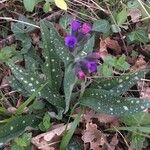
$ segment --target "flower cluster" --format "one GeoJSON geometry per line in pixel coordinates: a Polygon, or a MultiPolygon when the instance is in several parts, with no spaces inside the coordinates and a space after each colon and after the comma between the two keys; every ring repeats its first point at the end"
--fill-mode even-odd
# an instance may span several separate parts
{"type": "MultiPolygon", "coordinates": [[[[84,80],[86,76],[90,75],[96,72],[97,72],[97,70],[98,62],[100,58],[100,54],[96,52],[89,53],[86,57],[81,59],[75,63],[75,73],[77,77],[81,80],[84,80]]],[[[92,26],[88,23],[81,23],[80,21],[76,20],[72,20],[71,23],[71,31],[72,29],[71,35],[67,35],[65,38],[65,45],[68,46],[70,51],[73,52],[74,49],[79,41],[86,37],[87,34],[91,32],[92,28],[92,26]]]]}
{"type": "Polygon", "coordinates": [[[91,53],[86,57],[82,60],[78,61],[75,65],[75,73],[77,77],[81,80],[84,80],[86,76],[91,74],[97,72],[97,70],[98,62],[100,58],[100,54],[98,52],[95,52],[91,53]]]}
{"type": "Polygon", "coordinates": [[[80,37],[85,35],[90,32],[91,32],[92,27],[91,26],[89,23],[81,23],[80,21],[76,20],[72,20],[71,23],[71,31],[72,29],[71,35],[67,35],[65,38],[65,45],[69,47],[71,52],[72,50],[73,52],[73,48],[75,48],[80,39],[80,37]]]}

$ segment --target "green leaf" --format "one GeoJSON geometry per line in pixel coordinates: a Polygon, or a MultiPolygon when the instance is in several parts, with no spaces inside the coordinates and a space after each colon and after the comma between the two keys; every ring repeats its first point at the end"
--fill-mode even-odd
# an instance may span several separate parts
{"type": "Polygon", "coordinates": [[[104,63],[102,66],[102,72],[101,72],[105,77],[109,77],[112,76],[113,71],[112,67],[107,65],[107,64],[104,63]]]}
{"type": "Polygon", "coordinates": [[[39,92],[45,87],[47,83],[45,83],[45,84],[38,88],[26,101],[21,105],[19,107],[16,112],[16,114],[22,114],[24,111],[25,107],[26,107],[33,101],[36,96],[36,94],[37,96],[39,92]]]}
{"type": "Polygon", "coordinates": [[[120,27],[114,24],[112,24],[111,27],[111,29],[113,33],[117,33],[121,32],[121,31],[120,27]]]}
{"type": "Polygon", "coordinates": [[[116,62],[115,66],[114,66],[116,69],[124,71],[129,69],[130,65],[126,62],[126,57],[127,56],[123,55],[117,59],[116,62]]]}
{"type": "Polygon", "coordinates": [[[67,10],[67,5],[65,1],[63,0],[54,0],[55,3],[57,7],[58,7],[63,10],[67,10]]]}
{"type": "Polygon", "coordinates": [[[50,9],[50,4],[51,3],[47,2],[43,5],[43,9],[45,13],[48,13],[50,9]]]}
{"type": "MultiPolygon", "coordinates": [[[[18,22],[16,23],[14,23],[11,27],[12,32],[15,34],[20,34],[32,32],[35,28],[34,26],[33,28],[33,26],[18,22]]],[[[19,18],[19,21],[21,21],[31,24],[36,24],[31,20],[30,20],[24,16],[22,14],[19,18]]],[[[31,0],[30,2],[32,2],[31,0]]]]}
{"type": "Polygon", "coordinates": [[[103,33],[107,33],[105,34],[109,33],[110,29],[110,25],[108,21],[104,19],[100,19],[102,20],[98,20],[94,21],[92,30],[95,31],[103,33]]]}
{"type": "Polygon", "coordinates": [[[128,13],[128,12],[126,8],[125,8],[120,12],[118,13],[116,19],[117,23],[119,26],[123,24],[123,22],[124,24],[127,19],[128,13]]]}
{"type": "Polygon", "coordinates": [[[57,90],[59,90],[62,80],[62,72],[60,59],[56,53],[56,49],[55,44],[51,40],[55,38],[57,38],[58,37],[53,37],[55,36],[51,34],[45,22],[43,21],[41,21],[40,25],[42,34],[43,46],[43,54],[45,58],[45,62],[43,66],[43,70],[48,79],[49,83],[51,87],[57,90]]]}
{"type": "Polygon", "coordinates": [[[129,126],[149,126],[150,124],[150,115],[148,113],[142,112],[137,114],[129,116],[128,116],[121,118],[122,122],[129,126]]]}
{"type": "Polygon", "coordinates": [[[69,25],[71,24],[71,20],[74,18],[70,15],[69,15],[65,14],[67,15],[62,16],[59,21],[59,25],[65,29],[67,33],[71,33],[71,27],[69,25]]]}
{"type": "Polygon", "coordinates": [[[24,115],[26,116],[21,116],[13,117],[11,120],[1,127],[0,128],[0,143],[4,143],[9,141],[14,138],[20,135],[25,131],[29,129],[29,127],[32,128],[36,129],[36,128],[40,122],[41,121],[37,118],[36,117],[35,115],[24,115]]]}
{"type": "Polygon", "coordinates": [[[136,0],[130,0],[127,4],[129,9],[139,8],[138,7],[140,6],[138,1],[136,0]]]}
{"type": "Polygon", "coordinates": [[[128,37],[129,41],[128,39],[129,43],[138,42],[139,43],[140,42],[145,44],[149,42],[150,42],[150,40],[148,36],[148,32],[145,30],[143,29],[141,30],[142,29],[134,31],[130,33],[129,33],[127,37],[128,37]]]}
{"type": "Polygon", "coordinates": [[[77,116],[74,121],[73,121],[69,130],[65,133],[61,142],[60,147],[59,149],[62,150],[66,150],[67,147],[76,129],[81,117],[82,113],[82,110],[77,116]]]}
{"type": "MultiPolygon", "coordinates": [[[[36,96],[38,98],[43,98],[45,99],[51,104],[57,108],[56,110],[58,111],[58,115],[61,115],[64,110],[64,102],[60,94],[50,87],[49,87],[48,83],[41,91],[36,90],[39,88],[39,90],[41,85],[45,86],[44,85],[45,81],[44,81],[36,74],[31,73],[27,72],[23,69],[22,68],[15,65],[11,62],[12,63],[7,63],[11,69],[13,74],[18,81],[25,90],[31,95],[31,99],[36,96]],[[36,95],[36,92],[38,92],[38,95],[36,95]],[[33,92],[33,96],[32,94],[33,92]]],[[[60,116],[59,116],[60,118],[62,117],[60,116]]],[[[17,86],[16,88],[18,88],[17,86]]]]}
{"type": "MultiPolygon", "coordinates": [[[[54,45],[56,55],[57,54],[59,58],[59,59],[63,61],[66,67],[72,60],[73,62],[73,57],[68,48],[64,45],[64,41],[59,35],[54,27],[54,25],[52,23],[45,20],[43,20],[39,23],[44,26],[44,25],[47,26],[47,27],[49,30],[48,34],[47,32],[48,36],[50,33],[50,38],[49,36],[50,40],[49,43],[54,45]]],[[[42,33],[43,35],[44,37],[44,33],[42,33]]]]}
{"type": "Polygon", "coordinates": [[[71,63],[68,67],[68,69],[67,67],[65,71],[64,82],[64,89],[65,97],[66,107],[65,112],[67,112],[69,108],[69,106],[71,99],[73,89],[77,81],[77,77],[76,77],[74,69],[71,63]]]}
{"type": "Polygon", "coordinates": [[[31,110],[37,110],[35,111],[40,110],[41,110],[45,108],[45,104],[44,101],[40,100],[35,100],[31,106],[30,107],[31,110]]]}
{"type": "Polygon", "coordinates": [[[37,4],[43,0],[23,0],[23,4],[24,4],[26,10],[30,12],[32,12],[36,4],[37,4]]]}
{"type": "Polygon", "coordinates": [[[107,114],[119,116],[123,116],[136,113],[142,111],[150,106],[150,101],[141,99],[141,101],[139,98],[125,97],[116,96],[114,93],[111,93],[108,91],[100,89],[87,89],[84,94],[83,96],[80,100],[81,105],[87,106],[93,109],[98,112],[103,112],[107,114]]]}
{"type": "Polygon", "coordinates": [[[133,133],[132,136],[132,142],[131,142],[134,146],[136,150],[142,150],[145,139],[146,138],[142,136],[135,133],[133,133]]]}
{"type": "Polygon", "coordinates": [[[117,77],[110,78],[100,79],[95,80],[95,83],[92,84],[91,87],[96,88],[108,90],[111,93],[113,93],[117,95],[121,95],[122,94],[132,87],[132,86],[136,84],[136,82],[140,80],[142,78],[144,78],[145,74],[149,72],[149,70],[141,70],[141,71],[130,74],[124,75],[117,77]]]}
{"type": "MultiPolygon", "coordinates": [[[[143,127],[135,126],[131,126],[133,127],[120,127],[116,129],[121,130],[122,130],[134,132],[136,133],[136,132],[140,133],[138,132],[148,133],[149,135],[150,131],[150,127],[145,127],[141,126],[143,127]]],[[[148,136],[149,137],[150,139],[150,136],[148,136]]],[[[145,136],[146,136],[146,135],[145,134],[145,136]]]]}
{"type": "Polygon", "coordinates": [[[20,137],[15,139],[16,144],[21,147],[25,147],[29,146],[31,141],[32,135],[32,133],[25,133],[20,137]]]}
{"type": "Polygon", "coordinates": [[[89,39],[85,44],[83,47],[83,49],[78,53],[77,58],[81,59],[81,57],[84,57],[88,55],[88,53],[92,52],[94,47],[95,41],[95,35],[94,35],[90,38],[89,39]]]}
{"type": "Polygon", "coordinates": [[[50,116],[48,113],[45,113],[43,120],[39,125],[41,131],[46,131],[51,127],[50,116]]]}
{"type": "Polygon", "coordinates": [[[12,46],[7,46],[1,49],[0,52],[0,61],[5,62],[6,60],[6,62],[12,57],[15,55],[16,55],[16,46],[14,45],[10,45],[12,46]]]}

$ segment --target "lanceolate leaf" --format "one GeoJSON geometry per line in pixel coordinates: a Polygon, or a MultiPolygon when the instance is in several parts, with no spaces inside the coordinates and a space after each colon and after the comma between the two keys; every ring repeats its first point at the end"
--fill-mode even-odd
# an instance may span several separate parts
{"type": "Polygon", "coordinates": [[[69,108],[70,100],[71,102],[72,91],[74,87],[74,85],[75,85],[77,81],[77,77],[75,75],[74,69],[72,65],[72,64],[68,66],[68,69],[67,67],[65,71],[64,84],[64,89],[65,97],[66,107],[65,112],[67,112],[69,108]]]}
{"type": "MultiPolygon", "coordinates": [[[[68,48],[64,45],[64,41],[59,35],[55,29],[53,24],[45,20],[41,21],[41,24],[45,24],[49,30],[50,38],[49,36],[50,40],[49,43],[53,44],[55,49],[55,51],[61,61],[62,60],[64,63],[66,67],[70,62],[71,61],[73,60],[73,57],[68,48]]],[[[44,34],[43,32],[42,34],[44,34]]]]}
{"type": "Polygon", "coordinates": [[[50,33],[50,32],[44,21],[41,21],[41,25],[40,23],[41,28],[43,43],[43,54],[45,58],[45,62],[43,66],[43,70],[45,73],[47,77],[51,87],[55,89],[59,90],[62,80],[62,72],[61,68],[60,59],[56,53],[54,43],[52,42],[51,41],[52,38],[56,38],[51,34],[50,33]]]}
{"type": "Polygon", "coordinates": [[[104,113],[113,115],[122,116],[136,113],[142,111],[147,108],[150,107],[150,102],[149,100],[137,99],[139,98],[126,97],[116,96],[115,94],[111,93],[108,91],[100,89],[89,89],[87,90],[86,90],[83,96],[80,101],[81,104],[85,106],[87,106],[93,109],[98,112],[104,112],[104,113]]]}
{"type": "Polygon", "coordinates": [[[39,126],[37,125],[41,122],[40,121],[38,118],[37,119],[35,115],[27,115],[23,116],[18,116],[11,119],[11,120],[1,127],[0,128],[0,142],[1,144],[7,142],[12,139],[20,135],[26,130],[29,129],[26,127],[34,128],[34,129],[39,126]]]}
{"type": "Polygon", "coordinates": [[[121,95],[122,94],[132,87],[132,86],[136,84],[136,82],[140,80],[142,78],[144,78],[145,74],[148,73],[149,70],[143,70],[132,74],[124,75],[117,77],[106,79],[98,79],[94,81],[96,82],[92,84],[91,87],[94,88],[104,89],[109,91],[109,92],[117,95],[121,95]]]}
{"type": "MultiPolygon", "coordinates": [[[[8,64],[11,69],[13,74],[18,81],[22,86],[22,88],[26,90],[30,95],[38,89],[41,85],[42,84],[46,82],[42,80],[38,77],[38,75],[37,74],[33,74],[25,71],[25,70],[20,67],[17,66],[12,63],[8,63],[8,64]]],[[[47,85],[39,92],[38,93],[37,97],[39,98],[43,98],[45,99],[51,104],[56,107],[59,112],[61,107],[62,110],[64,106],[64,102],[61,96],[55,91],[50,87],[47,85]]],[[[26,94],[25,96],[27,96],[26,94]]]]}

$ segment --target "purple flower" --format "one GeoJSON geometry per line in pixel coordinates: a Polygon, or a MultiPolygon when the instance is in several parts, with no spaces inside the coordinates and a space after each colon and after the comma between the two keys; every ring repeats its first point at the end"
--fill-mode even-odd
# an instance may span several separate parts
{"type": "Polygon", "coordinates": [[[83,70],[82,71],[79,61],[77,64],[76,62],[75,69],[75,73],[78,78],[78,79],[83,80],[84,80],[86,75],[85,74],[83,70]]]}
{"type": "Polygon", "coordinates": [[[76,31],[81,27],[81,23],[77,20],[72,20],[71,25],[72,31],[76,31]]]}
{"type": "Polygon", "coordinates": [[[70,48],[74,48],[76,46],[77,42],[77,40],[75,36],[69,35],[66,37],[65,38],[65,45],[69,47],[70,48]]]}
{"type": "Polygon", "coordinates": [[[83,80],[84,80],[86,75],[85,74],[82,70],[78,72],[77,75],[78,79],[83,80]]]}
{"type": "Polygon", "coordinates": [[[97,71],[97,63],[94,61],[86,61],[86,66],[85,66],[88,71],[88,73],[93,73],[97,71]]]}
{"type": "Polygon", "coordinates": [[[89,23],[85,23],[83,24],[81,29],[82,33],[86,34],[90,32],[91,32],[92,28],[90,24],[89,23]]]}
{"type": "Polygon", "coordinates": [[[75,68],[75,73],[78,78],[79,79],[81,80],[86,79],[84,78],[92,73],[96,73],[97,71],[98,62],[100,58],[100,54],[98,52],[95,52],[88,54],[88,56],[87,56],[81,60],[77,62],[76,61],[75,68]]]}

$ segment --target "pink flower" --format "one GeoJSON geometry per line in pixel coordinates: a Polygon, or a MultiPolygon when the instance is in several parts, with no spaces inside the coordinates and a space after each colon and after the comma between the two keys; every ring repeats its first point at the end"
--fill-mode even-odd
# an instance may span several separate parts
{"type": "Polygon", "coordinates": [[[83,24],[81,29],[82,33],[86,34],[90,32],[91,32],[92,28],[92,27],[89,23],[85,23],[83,24]]]}

